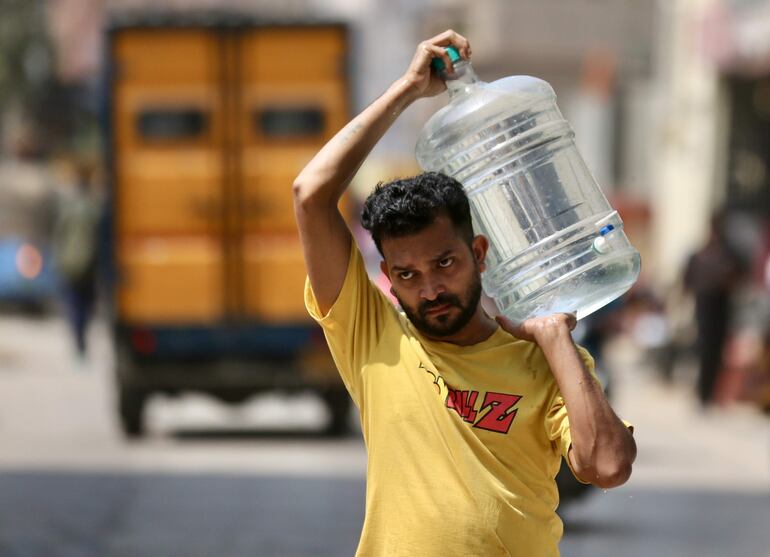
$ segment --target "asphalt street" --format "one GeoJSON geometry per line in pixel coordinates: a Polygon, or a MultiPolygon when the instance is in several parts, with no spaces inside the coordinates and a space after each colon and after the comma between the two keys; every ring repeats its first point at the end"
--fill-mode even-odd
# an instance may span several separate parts
{"type": "MultiPolygon", "coordinates": [[[[363,516],[366,457],[359,435],[333,441],[320,435],[326,409],[311,395],[289,398],[268,395],[233,408],[194,394],[177,400],[153,399],[148,410],[149,438],[140,442],[127,442],[119,435],[113,410],[112,358],[105,327],[96,325],[91,332],[91,358],[85,367],[74,362],[64,326],[59,320],[0,317],[0,557],[341,556],[354,554],[363,516]]],[[[620,342],[613,353],[613,402],[621,415],[635,424],[639,455],[631,482],[607,493],[599,490],[561,510],[566,528],[561,552],[565,557],[600,556],[637,557],[770,557],[770,420],[747,407],[700,412],[685,385],[663,386],[632,351],[620,342]]]]}

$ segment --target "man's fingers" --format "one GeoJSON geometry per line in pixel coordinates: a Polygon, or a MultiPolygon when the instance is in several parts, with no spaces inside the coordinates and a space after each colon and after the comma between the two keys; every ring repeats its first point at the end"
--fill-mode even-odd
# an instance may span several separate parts
{"type": "Polygon", "coordinates": [[[566,321],[568,326],[569,330],[573,330],[576,326],[577,322],[576,313],[574,312],[570,312],[565,314],[567,317],[566,321]]]}
{"type": "Polygon", "coordinates": [[[455,46],[460,53],[462,58],[469,59],[471,55],[471,47],[469,41],[463,36],[450,29],[424,42],[431,45],[440,47],[455,46]]]}
{"type": "Polygon", "coordinates": [[[454,73],[454,66],[445,48],[431,43],[427,41],[422,43],[420,49],[426,58],[420,62],[424,64],[429,64],[435,58],[440,58],[444,63],[446,69],[449,74],[454,73]]]}
{"type": "Polygon", "coordinates": [[[514,336],[518,338],[522,338],[526,339],[528,336],[525,331],[521,324],[517,324],[512,321],[503,315],[499,315],[494,318],[502,328],[514,336]]]}
{"type": "Polygon", "coordinates": [[[442,46],[455,45],[462,54],[470,55],[470,44],[467,38],[450,29],[443,32],[428,40],[429,42],[438,46],[442,46]]]}
{"type": "Polygon", "coordinates": [[[450,29],[435,36],[428,40],[428,42],[441,46],[452,44],[452,40],[459,36],[454,30],[450,29]]]}
{"type": "Polygon", "coordinates": [[[501,315],[494,316],[494,318],[501,327],[508,332],[512,332],[515,326],[510,320],[505,317],[501,315]]]}
{"type": "Polygon", "coordinates": [[[430,64],[433,58],[440,58],[448,60],[448,56],[443,48],[432,44],[428,41],[423,41],[418,48],[418,52],[416,57],[420,66],[423,67],[430,64]]]}

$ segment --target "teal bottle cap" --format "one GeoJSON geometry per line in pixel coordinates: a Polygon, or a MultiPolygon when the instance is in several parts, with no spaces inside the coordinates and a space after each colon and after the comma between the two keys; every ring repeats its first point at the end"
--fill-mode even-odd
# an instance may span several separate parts
{"type": "MultiPolygon", "coordinates": [[[[460,52],[454,46],[450,46],[445,48],[446,51],[450,59],[453,63],[461,60],[460,52]]],[[[431,66],[437,71],[443,71],[445,68],[445,64],[442,58],[437,57],[432,59],[431,66]]]]}

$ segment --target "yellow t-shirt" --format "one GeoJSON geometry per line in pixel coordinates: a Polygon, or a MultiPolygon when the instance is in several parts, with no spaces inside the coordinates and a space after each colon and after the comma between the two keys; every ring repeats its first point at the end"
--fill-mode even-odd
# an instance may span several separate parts
{"type": "MultiPolygon", "coordinates": [[[[467,347],[425,339],[368,279],[360,252],[352,241],[350,262],[340,295],[326,316],[321,314],[308,280],[305,289],[305,303],[311,315],[320,323],[344,383],[360,411],[362,428],[368,456],[365,518],[357,556],[412,557],[484,556],[549,557],[559,556],[558,545],[564,527],[556,513],[558,494],[554,479],[571,443],[566,407],[542,351],[534,343],[518,340],[499,327],[487,340],[467,347]]],[[[593,359],[581,348],[582,358],[593,374],[593,359]]]]}

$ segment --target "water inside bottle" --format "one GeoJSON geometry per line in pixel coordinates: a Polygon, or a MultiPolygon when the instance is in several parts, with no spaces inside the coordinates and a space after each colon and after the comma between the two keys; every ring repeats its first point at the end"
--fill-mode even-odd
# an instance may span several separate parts
{"type": "Polygon", "coordinates": [[[469,66],[458,64],[460,77],[456,82],[448,81],[453,101],[428,122],[417,145],[417,158],[424,169],[442,172],[459,180],[468,194],[476,233],[483,234],[490,240],[486,271],[482,277],[486,293],[494,299],[502,312],[514,321],[557,312],[575,312],[580,319],[611,301],[630,288],[639,274],[640,257],[625,235],[622,221],[607,201],[576,148],[572,130],[557,108],[553,91],[546,82],[526,76],[516,76],[488,84],[478,81],[469,66]]]}

